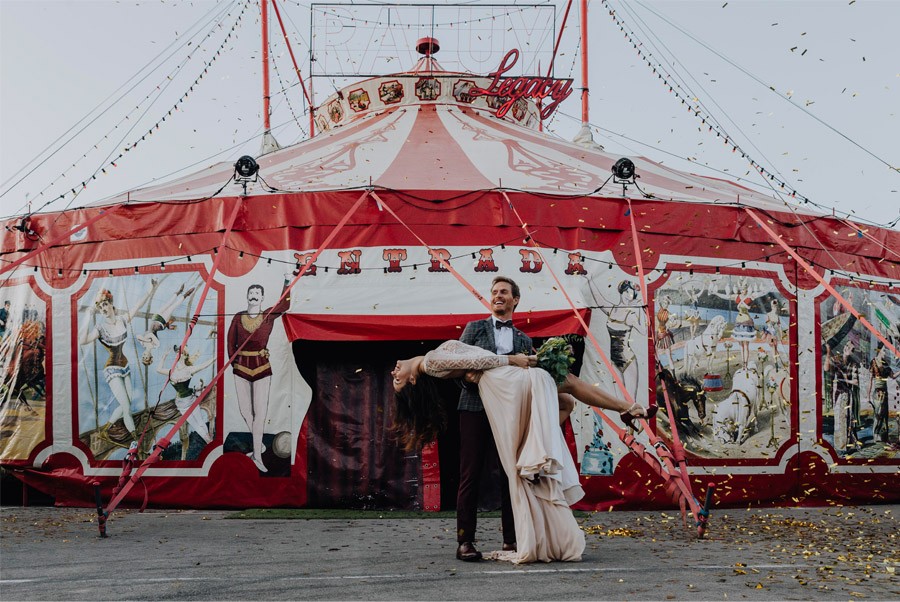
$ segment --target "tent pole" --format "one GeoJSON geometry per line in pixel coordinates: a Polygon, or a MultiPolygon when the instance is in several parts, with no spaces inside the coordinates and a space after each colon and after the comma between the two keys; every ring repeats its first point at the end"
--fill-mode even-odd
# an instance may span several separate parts
{"type": "MultiPolygon", "coordinates": [[[[561,38],[566,25],[570,10],[574,0],[568,0],[562,21],[559,29],[551,58],[551,60],[546,73],[546,77],[550,78],[553,72],[555,60],[561,42],[561,38]]],[[[543,131],[543,118],[540,119],[539,126],[539,131],[543,131]]],[[[539,98],[537,101],[539,111],[541,107],[541,101],[539,98]]],[[[538,71],[540,74],[540,65],[538,71]]]]}
{"type": "Polygon", "coordinates": [[[589,123],[588,92],[589,94],[588,71],[588,32],[587,9],[588,4],[587,0],[580,0],[581,38],[581,57],[582,79],[582,127],[587,127],[589,123]]]}
{"type": "Polygon", "coordinates": [[[276,0],[272,0],[272,5],[277,19],[283,34],[285,42],[287,48],[293,64],[305,98],[309,109],[309,116],[310,138],[313,137],[314,122],[312,108],[312,101],[306,87],[296,60],[278,8],[276,0]]]}
{"type": "Polygon", "coordinates": [[[550,78],[553,72],[556,56],[561,42],[561,38],[565,27],[572,4],[572,0],[569,0],[567,4],[554,47],[552,56],[545,77],[550,78]]]}
{"type": "Polygon", "coordinates": [[[263,95],[263,108],[264,134],[269,134],[271,129],[270,124],[270,104],[269,65],[268,22],[268,0],[260,0],[261,8],[261,27],[262,51],[261,55],[262,59],[263,95]]]}

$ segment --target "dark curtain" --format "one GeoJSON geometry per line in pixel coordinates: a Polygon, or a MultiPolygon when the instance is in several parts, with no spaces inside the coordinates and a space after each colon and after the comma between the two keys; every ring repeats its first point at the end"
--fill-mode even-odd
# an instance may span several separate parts
{"type": "MultiPolygon", "coordinates": [[[[400,509],[421,509],[423,505],[421,455],[416,452],[405,452],[397,446],[390,432],[393,416],[393,394],[390,373],[397,359],[423,354],[438,344],[399,342],[323,342],[298,340],[294,342],[294,355],[301,374],[314,391],[307,419],[308,506],[317,508],[400,509]]],[[[441,464],[443,505],[445,462],[458,469],[453,459],[445,457],[456,450],[450,436],[444,436],[448,450],[439,442],[441,464]]],[[[452,489],[455,502],[456,483],[446,483],[452,489]]],[[[441,383],[443,391],[455,383],[441,383]]],[[[454,407],[449,421],[456,421],[454,407]]]]}
{"type": "MultiPolygon", "coordinates": [[[[390,373],[397,359],[423,355],[442,341],[415,341],[333,342],[298,340],[293,343],[294,354],[300,373],[313,390],[311,405],[306,417],[307,425],[308,505],[313,508],[418,509],[423,508],[421,453],[404,452],[396,445],[390,432],[393,416],[393,394],[390,373]]],[[[455,509],[459,475],[458,385],[454,381],[438,380],[439,400],[447,414],[447,429],[438,439],[442,511],[455,509]]],[[[499,509],[500,493],[497,483],[501,466],[488,464],[482,473],[479,507],[483,510],[499,509]]],[[[584,349],[582,337],[570,336],[578,360],[572,370],[579,371],[584,349]]],[[[534,339],[536,348],[545,339],[534,339]]]]}

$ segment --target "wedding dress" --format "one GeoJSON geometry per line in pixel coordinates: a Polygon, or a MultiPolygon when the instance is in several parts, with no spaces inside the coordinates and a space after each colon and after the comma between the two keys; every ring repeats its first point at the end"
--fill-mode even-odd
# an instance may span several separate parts
{"type": "Polygon", "coordinates": [[[453,340],[445,342],[425,356],[425,373],[439,378],[446,377],[454,370],[484,370],[478,385],[503,468],[508,478],[517,539],[517,552],[492,552],[491,557],[518,563],[580,560],[585,546],[585,538],[569,506],[583,497],[576,467],[567,447],[559,424],[557,389],[552,377],[541,368],[524,369],[508,365],[508,357],[453,340]]]}

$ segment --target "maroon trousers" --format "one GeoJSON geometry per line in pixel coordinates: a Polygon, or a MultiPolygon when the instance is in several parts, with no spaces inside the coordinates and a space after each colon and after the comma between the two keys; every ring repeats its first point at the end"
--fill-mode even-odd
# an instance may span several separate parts
{"type": "MultiPolygon", "coordinates": [[[[486,413],[460,410],[459,415],[460,447],[460,477],[457,501],[457,537],[458,543],[475,541],[479,493],[479,486],[482,470],[489,459],[495,458],[499,466],[499,458],[494,439],[486,413]]],[[[501,504],[501,521],[504,543],[512,544],[516,542],[515,528],[508,483],[505,472],[500,470],[501,504]]]]}

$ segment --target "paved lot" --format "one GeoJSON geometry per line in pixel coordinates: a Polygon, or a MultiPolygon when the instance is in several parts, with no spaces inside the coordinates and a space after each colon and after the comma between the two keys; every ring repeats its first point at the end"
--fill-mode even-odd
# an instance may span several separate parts
{"type": "MultiPolygon", "coordinates": [[[[4,507],[0,512],[0,600],[20,600],[634,600],[900,600],[900,541],[897,504],[877,506],[715,511],[707,539],[697,540],[683,527],[677,511],[595,513],[581,520],[589,542],[583,562],[516,566],[497,562],[463,563],[456,560],[453,519],[390,519],[332,520],[229,520],[230,511],[120,511],[110,518],[108,539],[97,538],[96,517],[89,509],[4,507]]],[[[499,519],[482,519],[482,551],[499,547],[499,519]]]]}

